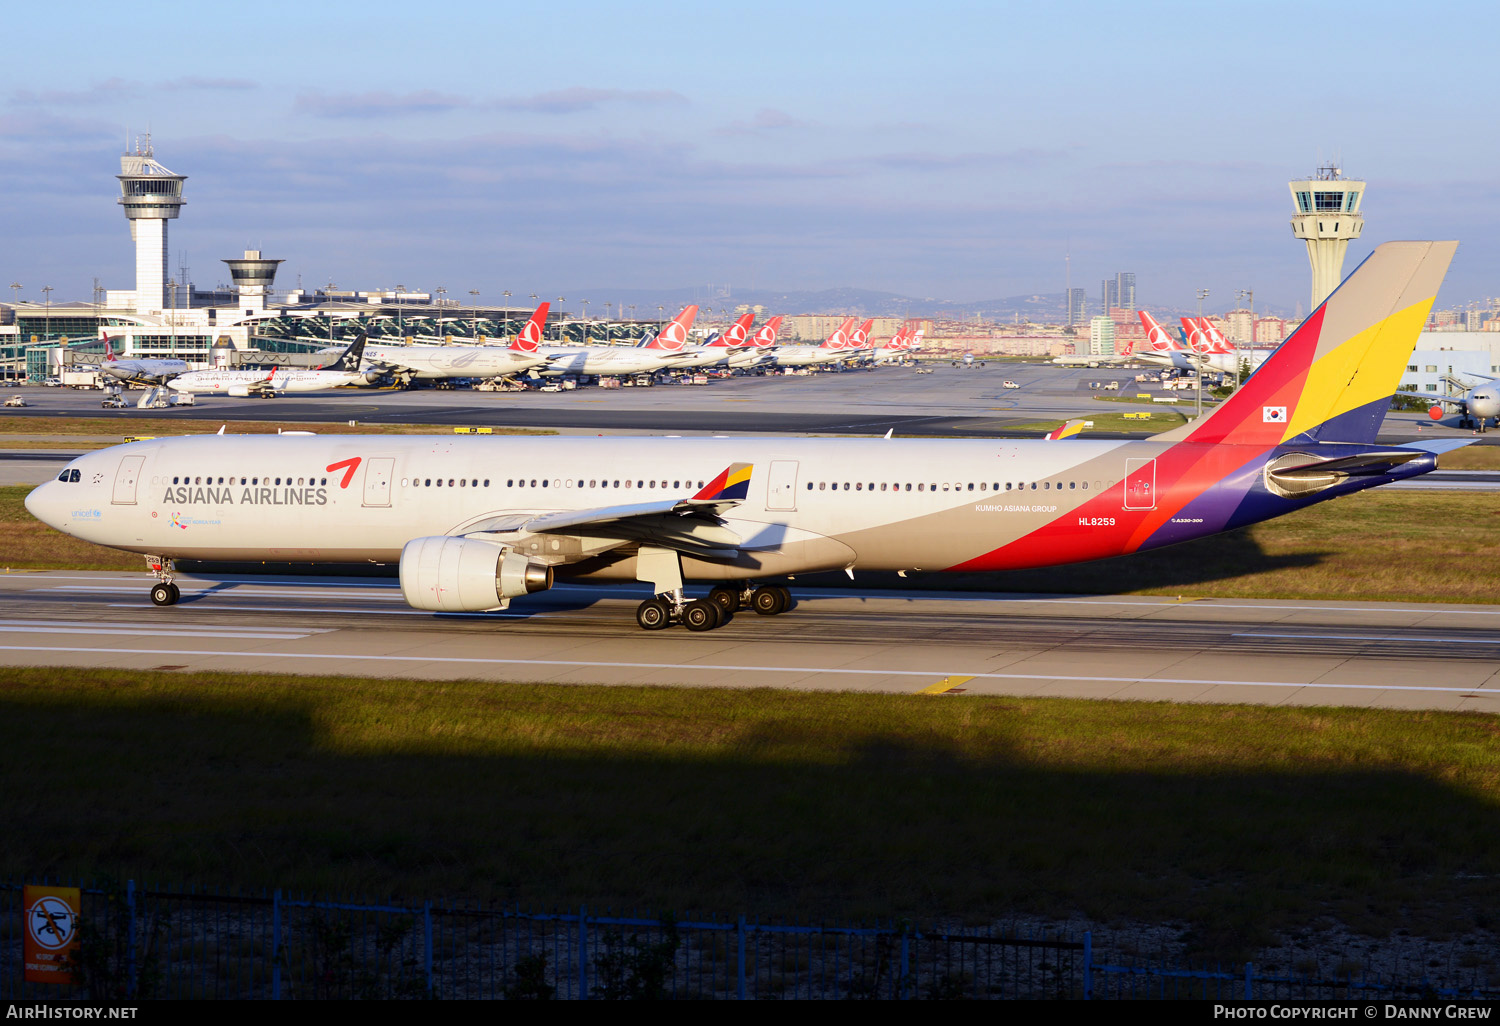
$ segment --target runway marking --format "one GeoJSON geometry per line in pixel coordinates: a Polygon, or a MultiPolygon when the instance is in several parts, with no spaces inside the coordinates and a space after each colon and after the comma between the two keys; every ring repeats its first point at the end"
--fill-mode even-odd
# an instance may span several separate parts
{"type": "MultiPolygon", "coordinates": [[[[78,648],[0,645],[0,651],[105,654],[211,656],[235,657],[262,656],[269,658],[353,662],[396,662],[602,668],[664,670],[700,669],[724,671],[873,676],[932,677],[939,671],[740,665],[722,664],[522,659],[491,657],[463,657],[274,652],[268,653],[239,650],[177,650],[154,647],[148,649],[78,648]]],[[[1023,680],[1134,684],[1176,684],[1200,686],[1228,686],[1379,691],[1435,692],[1500,697],[1500,692],[1484,691],[1472,686],[1456,687],[1422,685],[1358,684],[1175,678],[1124,677],[976,672],[966,679],[1023,680]]]]}
{"type": "Polygon", "coordinates": [[[944,678],[937,683],[921,690],[917,694],[937,695],[947,693],[954,690],[962,691],[961,685],[973,679],[971,676],[949,676],[944,678]]]}
{"type": "MultiPolygon", "coordinates": [[[[258,589],[250,593],[220,589],[210,587],[192,590],[182,589],[183,596],[203,596],[231,598],[241,595],[245,597],[261,597],[277,595],[292,596],[310,596],[310,593],[320,592],[337,594],[339,589],[321,588],[311,588],[304,590],[279,590],[274,588],[258,589]]],[[[45,590],[58,591],[96,593],[107,592],[140,594],[142,589],[131,587],[107,587],[94,589],[70,586],[45,590]]],[[[357,596],[362,600],[397,602],[405,601],[398,595],[379,595],[368,594],[357,596]]]]}
{"type": "MultiPolygon", "coordinates": [[[[137,621],[89,621],[0,619],[0,630],[41,630],[53,628],[86,629],[105,631],[113,629],[123,629],[135,631],[153,627],[153,624],[137,621]]],[[[276,626],[250,626],[203,624],[172,624],[168,630],[188,634],[201,632],[231,630],[250,633],[284,634],[296,631],[299,638],[315,633],[326,633],[323,629],[276,626]]],[[[154,633],[164,633],[158,629],[154,633]]]]}
{"type": "Polygon", "coordinates": [[[230,629],[215,631],[201,628],[185,635],[171,630],[148,630],[137,628],[60,627],[31,625],[26,627],[0,626],[0,633],[110,635],[149,637],[168,637],[175,636],[255,640],[301,640],[311,636],[305,632],[273,632],[267,631],[252,633],[230,629]]]}
{"type": "Polygon", "coordinates": [[[1291,639],[1346,640],[1397,642],[1432,642],[1452,644],[1492,645],[1500,645],[1500,638],[1490,639],[1466,639],[1414,636],[1408,637],[1394,636],[1352,635],[1242,632],[1231,635],[1231,637],[1291,639]]]}
{"type": "MultiPolygon", "coordinates": [[[[541,614],[481,612],[435,612],[411,609],[355,608],[297,606],[289,609],[285,606],[266,607],[235,604],[226,604],[210,607],[196,607],[208,612],[253,611],[288,613],[335,613],[369,615],[393,615],[426,616],[438,618],[513,619],[538,619],[555,618],[557,614],[541,614]]],[[[140,603],[108,603],[108,608],[144,608],[140,603]]]]}

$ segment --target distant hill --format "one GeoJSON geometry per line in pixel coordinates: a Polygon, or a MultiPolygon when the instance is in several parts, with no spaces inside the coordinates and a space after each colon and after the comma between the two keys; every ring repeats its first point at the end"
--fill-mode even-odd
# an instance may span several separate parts
{"type": "MultiPolygon", "coordinates": [[[[706,286],[684,288],[652,290],[610,289],[581,289],[568,292],[562,308],[576,314],[581,309],[578,300],[589,299],[589,315],[604,318],[607,301],[615,317],[656,319],[658,305],[667,317],[691,302],[713,309],[762,306],[768,314],[811,314],[941,318],[1003,322],[1015,320],[1059,324],[1066,316],[1066,298],[1063,292],[1012,296],[1001,299],[957,301],[854,288],[838,288],[815,291],[790,291],[734,289],[728,297],[711,293],[706,286]]],[[[1159,316],[1173,318],[1196,311],[1155,305],[1146,307],[1159,316]]],[[[1087,311],[1091,315],[1099,312],[1092,303],[1087,311]]]]}

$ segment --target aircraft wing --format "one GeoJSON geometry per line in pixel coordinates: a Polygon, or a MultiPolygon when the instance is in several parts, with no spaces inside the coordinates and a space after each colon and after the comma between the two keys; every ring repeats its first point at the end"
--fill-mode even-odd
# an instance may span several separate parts
{"type": "Polygon", "coordinates": [[[1392,395],[1423,400],[1434,403],[1444,403],[1461,406],[1466,405],[1467,401],[1463,396],[1449,396],[1426,393],[1398,390],[1392,395]]]}
{"type": "Polygon", "coordinates": [[[743,540],[722,522],[722,514],[743,502],[747,495],[752,465],[747,463],[734,463],[692,497],[622,504],[533,515],[520,514],[497,518],[473,526],[468,533],[496,533],[565,534],[650,543],[661,547],[708,556],[732,556],[743,540]]]}

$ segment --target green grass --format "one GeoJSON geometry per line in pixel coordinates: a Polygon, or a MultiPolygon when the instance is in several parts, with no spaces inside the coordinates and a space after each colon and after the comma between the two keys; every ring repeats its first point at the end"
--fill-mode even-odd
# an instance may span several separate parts
{"type": "MultiPolygon", "coordinates": [[[[1120,413],[1084,414],[1068,419],[1083,419],[1092,421],[1094,426],[1085,429],[1080,437],[1087,438],[1091,432],[1134,433],[1144,436],[1159,433],[1188,422],[1191,418],[1179,408],[1163,407],[1150,410],[1152,417],[1148,420],[1127,419],[1120,413]]],[[[1007,430],[1020,430],[1049,432],[1063,424],[1066,420],[1045,420],[1006,425],[1007,430]]]]}
{"type": "Polygon", "coordinates": [[[155,882],[300,889],[373,897],[490,899],[556,905],[843,919],[946,916],[979,923],[1012,914],[1186,923],[1199,952],[1230,957],[1282,930],[1333,919],[1378,936],[1396,925],[1427,936],[1497,924],[1495,879],[1500,875],[1500,723],[1481,714],[635,687],[594,687],[19,668],[0,672],[0,749],[7,753],[0,803],[0,870],[6,877],[105,873],[155,882]]]}

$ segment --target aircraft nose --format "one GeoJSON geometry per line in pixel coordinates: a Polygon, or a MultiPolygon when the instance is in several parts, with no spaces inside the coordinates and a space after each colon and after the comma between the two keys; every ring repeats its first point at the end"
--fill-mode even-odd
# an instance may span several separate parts
{"type": "Polygon", "coordinates": [[[26,495],[24,502],[26,508],[32,516],[51,527],[59,528],[59,519],[60,499],[57,481],[48,481],[33,489],[26,495]]]}

